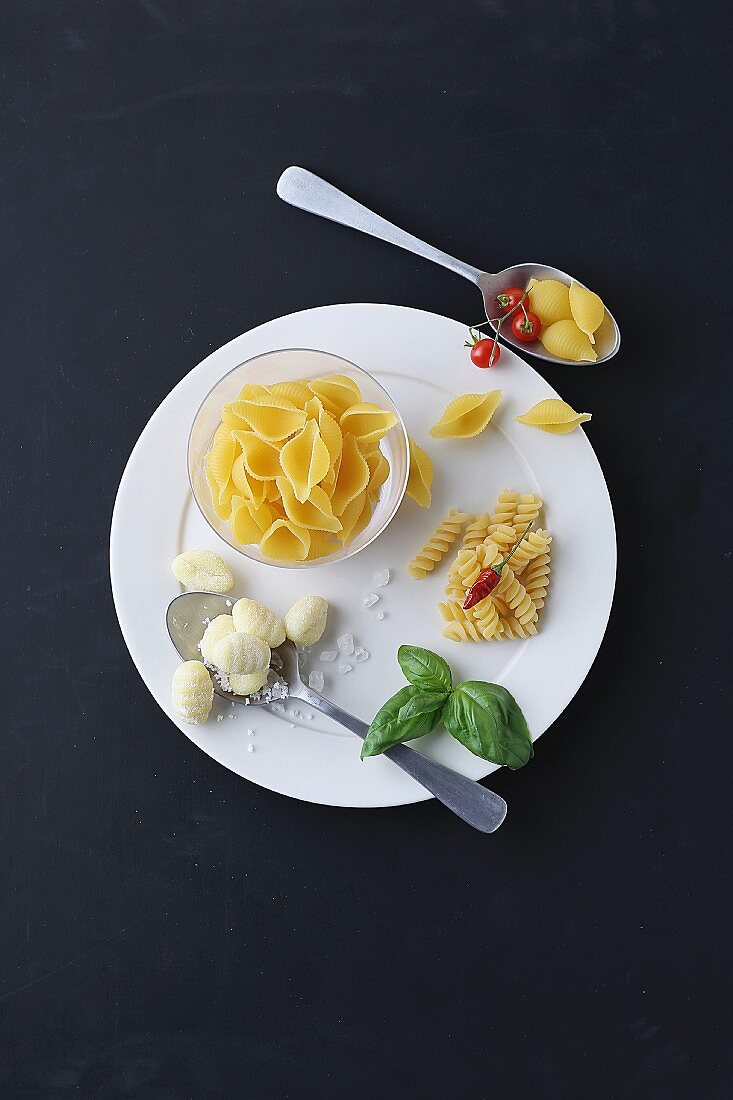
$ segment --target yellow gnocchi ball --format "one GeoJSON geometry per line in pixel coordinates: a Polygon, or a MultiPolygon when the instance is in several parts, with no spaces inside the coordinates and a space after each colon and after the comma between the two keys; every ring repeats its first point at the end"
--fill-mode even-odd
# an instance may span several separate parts
{"type": "Polygon", "coordinates": [[[231,615],[223,614],[216,617],[208,624],[200,642],[199,647],[203,662],[207,665],[213,665],[213,650],[220,641],[235,630],[234,622],[231,615]]]}
{"type": "Polygon", "coordinates": [[[201,661],[188,661],[181,664],[175,671],[172,681],[172,705],[175,713],[187,723],[198,724],[206,722],[213,704],[213,685],[210,674],[201,661]]]}
{"type": "Polygon", "coordinates": [[[228,677],[229,689],[232,693],[243,696],[252,694],[258,691],[266,684],[268,677],[268,670],[262,670],[262,671],[250,674],[230,674],[228,677]]]}
{"type": "Polygon", "coordinates": [[[178,555],[171,564],[172,571],[176,579],[187,588],[221,594],[228,592],[234,586],[234,578],[230,569],[219,555],[209,550],[191,550],[178,555]]]}
{"type": "Polygon", "coordinates": [[[214,648],[212,656],[215,666],[226,674],[249,675],[262,672],[268,669],[270,662],[270,647],[259,638],[239,632],[235,630],[220,641],[214,648]]]}
{"type": "Polygon", "coordinates": [[[321,638],[326,628],[328,609],[328,602],[321,596],[306,596],[299,599],[290,609],[285,618],[287,637],[297,645],[303,647],[313,645],[321,638]]]}
{"type": "Polygon", "coordinates": [[[283,643],[286,637],[286,631],[284,622],[267,608],[254,600],[243,598],[235,603],[232,612],[234,626],[236,630],[259,638],[272,648],[275,648],[283,643]]]}

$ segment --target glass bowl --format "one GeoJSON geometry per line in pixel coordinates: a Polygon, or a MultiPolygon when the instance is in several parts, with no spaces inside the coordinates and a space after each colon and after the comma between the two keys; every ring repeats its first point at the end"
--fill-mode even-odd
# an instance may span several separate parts
{"type": "Polygon", "coordinates": [[[252,560],[282,568],[308,568],[345,560],[371,544],[387,526],[395,514],[404,496],[409,472],[409,448],[406,429],[400,414],[386,390],[365,370],[334,354],[309,349],[284,349],[265,353],[243,362],[221,378],[205,397],[194,418],[188,442],[188,465],[189,479],[195,502],[210,527],[234,550],[252,560]],[[380,446],[390,465],[390,473],[374,506],[369,524],[347,545],[328,556],[309,561],[285,562],[267,557],[256,544],[241,544],[235,540],[227,521],[219,518],[214,510],[205,474],[204,459],[210,448],[215,431],[219,427],[222,407],[237,398],[245,383],[266,385],[284,381],[303,381],[328,374],[346,375],[358,384],[364,401],[373,403],[396,414],[397,422],[380,442],[380,446]]]}

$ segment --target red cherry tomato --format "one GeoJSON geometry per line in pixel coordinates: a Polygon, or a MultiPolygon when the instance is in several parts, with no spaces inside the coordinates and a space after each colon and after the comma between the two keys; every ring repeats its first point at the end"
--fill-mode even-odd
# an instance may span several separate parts
{"type": "Polygon", "coordinates": [[[506,314],[516,307],[525,293],[525,289],[518,287],[511,287],[496,296],[496,302],[500,312],[506,314]]]}
{"type": "Polygon", "coordinates": [[[476,366],[483,369],[497,364],[499,360],[501,352],[500,344],[493,339],[485,338],[478,341],[471,349],[470,355],[473,362],[476,366]]]}
{"type": "Polygon", "coordinates": [[[515,339],[520,342],[525,343],[531,343],[538,339],[541,331],[541,323],[539,318],[536,314],[529,310],[524,311],[521,307],[517,311],[512,320],[512,332],[515,339]]]}

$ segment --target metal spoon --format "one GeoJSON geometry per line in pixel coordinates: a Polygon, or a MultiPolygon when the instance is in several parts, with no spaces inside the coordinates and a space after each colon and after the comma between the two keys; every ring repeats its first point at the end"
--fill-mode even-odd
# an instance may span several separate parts
{"type": "MultiPolygon", "coordinates": [[[[396,745],[383,754],[429,791],[460,818],[478,830],[487,833],[493,832],[503,823],[508,806],[498,794],[430,759],[405,745],[396,745]]],[[[198,646],[205,628],[204,620],[232,612],[225,596],[202,592],[187,592],[175,598],[167,609],[166,622],[171,641],[183,660],[202,660],[198,646]]],[[[366,736],[368,725],[339,707],[306,685],[301,678],[302,655],[290,641],[275,649],[267,685],[286,684],[288,697],[301,699],[348,729],[362,739],[366,736]]],[[[249,697],[238,696],[223,690],[215,680],[214,691],[223,698],[247,706],[269,706],[273,701],[266,692],[249,697]]]]}
{"type": "MultiPolygon", "coordinates": [[[[487,320],[497,313],[496,295],[513,286],[526,287],[530,278],[558,280],[567,285],[580,282],[559,269],[538,263],[525,263],[509,267],[493,275],[468,265],[411,235],[371,211],[316,175],[299,167],[291,166],[284,171],[277,183],[277,194],[289,204],[376,237],[446,267],[477,285],[482,294],[487,320]]],[[[619,325],[607,309],[604,319],[595,335],[596,364],[606,362],[618,352],[620,345],[619,325]]],[[[577,365],[574,361],[562,359],[547,352],[539,341],[528,344],[514,340],[510,321],[501,327],[501,338],[522,353],[528,353],[550,362],[577,365]]],[[[491,326],[496,330],[496,321],[491,326]]]]}

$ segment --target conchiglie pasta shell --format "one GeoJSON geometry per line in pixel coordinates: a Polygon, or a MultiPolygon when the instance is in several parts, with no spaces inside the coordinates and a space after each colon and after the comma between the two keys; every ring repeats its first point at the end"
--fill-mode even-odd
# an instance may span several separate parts
{"type": "Polygon", "coordinates": [[[596,360],[597,355],[587,335],[581,331],[573,320],[561,320],[543,329],[540,339],[546,350],[559,358],[576,362],[587,361],[591,362],[596,360]]]}
{"type": "Polygon", "coordinates": [[[222,410],[221,415],[222,426],[227,430],[238,429],[246,429],[247,425],[245,420],[235,414],[232,409],[232,405],[225,405],[222,410]]]}
{"type": "Polygon", "coordinates": [[[262,439],[252,431],[240,430],[233,430],[232,435],[241,448],[243,459],[243,464],[249,476],[258,480],[268,480],[280,475],[280,453],[278,448],[262,439]]]}
{"type": "Polygon", "coordinates": [[[263,554],[275,560],[291,562],[306,560],[310,545],[310,532],[294,524],[289,520],[277,519],[263,535],[259,545],[263,554]]]}
{"type": "Polygon", "coordinates": [[[552,434],[566,434],[572,431],[580,424],[591,420],[591,413],[578,413],[567,403],[558,399],[546,399],[536,404],[525,413],[515,418],[519,422],[537,427],[552,434]]]}
{"type": "Polygon", "coordinates": [[[229,518],[232,507],[231,501],[235,488],[234,484],[231,479],[223,489],[220,489],[216,481],[208,468],[205,468],[205,475],[209,489],[212,501],[212,505],[216,514],[220,519],[225,520],[229,518]]]}
{"type": "Polygon", "coordinates": [[[303,429],[283,446],[280,455],[280,463],[282,470],[291,483],[298,501],[303,502],[308,498],[312,487],[325,477],[330,467],[330,457],[328,449],[321,437],[317,423],[309,419],[303,429]]]}
{"type": "Polygon", "coordinates": [[[370,474],[369,467],[366,460],[361,453],[353,436],[347,435],[344,439],[344,443],[338,472],[331,499],[333,511],[336,516],[341,516],[348,504],[365,489],[368,483],[370,474]]]}
{"type": "Polygon", "coordinates": [[[579,328],[588,335],[591,342],[595,343],[594,334],[604,320],[605,308],[601,299],[598,295],[574,282],[570,287],[569,299],[572,316],[579,328]]]}
{"type": "Polygon", "coordinates": [[[261,505],[266,495],[266,485],[264,481],[251,478],[247,472],[244,460],[244,455],[240,454],[232,467],[232,481],[238,493],[242,496],[250,500],[257,506],[261,505]]]}
{"type": "Polygon", "coordinates": [[[330,458],[330,464],[333,465],[341,454],[343,443],[343,439],[341,429],[335,419],[321,406],[317,418],[320,434],[328,450],[330,458]]]}
{"type": "Polygon", "coordinates": [[[387,433],[397,422],[397,416],[393,413],[383,409],[373,403],[364,402],[354,404],[345,410],[340,419],[340,428],[344,434],[349,433],[362,441],[369,443],[377,441],[384,437],[387,433]]]}
{"type": "Polygon", "coordinates": [[[305,412],[283,398],[268,394],[249,400],[232,402],[232,410],[234,414],[245,419],[253,431],[264,440],[268,442],[278,442],[287,438],[303,427],[306,419],[305,412]]]}
{"type": "Polygon", "coordinates": [[[440,419],[430,430],[430,435],[435,438],[472,438],[485,429],[502,399],[502,390],[494,390],[484,394],[467,394],[459,396],[449,403],[440,419]]]}
{"type": "Polygon", "coordinates": [[[569,288],[558,280],[550,279],[537,280],[531,279],[529,285],[529,302],[531,310],[537,314],[543,326],[548,326],[564,319],[571,319],[571,311],[569,297],[569,288]]]}
{"type": "Polygon", "coordinates": [[[339,543],[334,540],[331,536],[324,532],[316,531],[312,531],[310,544],[306,560],[314,560],[331,555],[340,549],[339,543]]]}
{"type": "Polygon", "coordinates": [[[238,400],[251,400],[258,397],[267,395],[268,391],[267,387],[263,385],[254,383],[247,383],[242,388],[238,396],[238,400]]]}
{"type": "Polygon", "coordinates": [[[417,444],[412,438],[408,436],[410,460],[410,466],[406,492],[420,507],[429,508],[431,503],[431,487],[434,475],[434,469],[432,461],[426,451],[417,444]]]}
{"type": "Polygon", "coordinates": [[[305,383],[296,381],[288,381],[271,384],[268,388],[269,393],[275,396],[280,397],[290,402],[299,409],[305,409],[306,404],[312,396],[310,391],[305,383]]]}
{"type": "Polygon", "coordinates": [[[382,487],[389,477],[390,471],[389,460],[378,449],[365,457],[370,471],[369,481],[367,487],[367,493],[370,500],[374,501],[378,499],[382,487]]]}
{"type": "Polygon", "coordinates": [[[302,503],[296,496],[292,485],[287,477],[279,477],[276,484],[279,491],[287,518],[299,526],[307,529],[335,533],[341,532],[342,526],[341,521],[333,515],[331,501],[323,489],[316,485],[312,487],[309,498],[302,503]]]}
{"type": "Polygon", "coordinates": [[[229,431],[222,431],[222,425],[216,434],[210,450],[206,456],[205,463],[207,468],[220,490],[224,488],[228,483],[237,452],[237,446],[229,431]]]}
{"type": "Polygon", "coordinates": [[[340,516],[343,528],[339,537],[343,545],[347,545],[368,522],[371,515],[371,506],[366,494],[362,491],[350,501],[340,516]],[[366,518],[363,516],[366,509],[366,518]]]}
{"type": "Polygon", "coordinates": [[[338,419],[345,410],[353,404],[361,401],[361,394],[357,383],[347,376],[334,374],[308,382],[308,386],[312,393],[319,397],[325,408],[338,419]]]}

